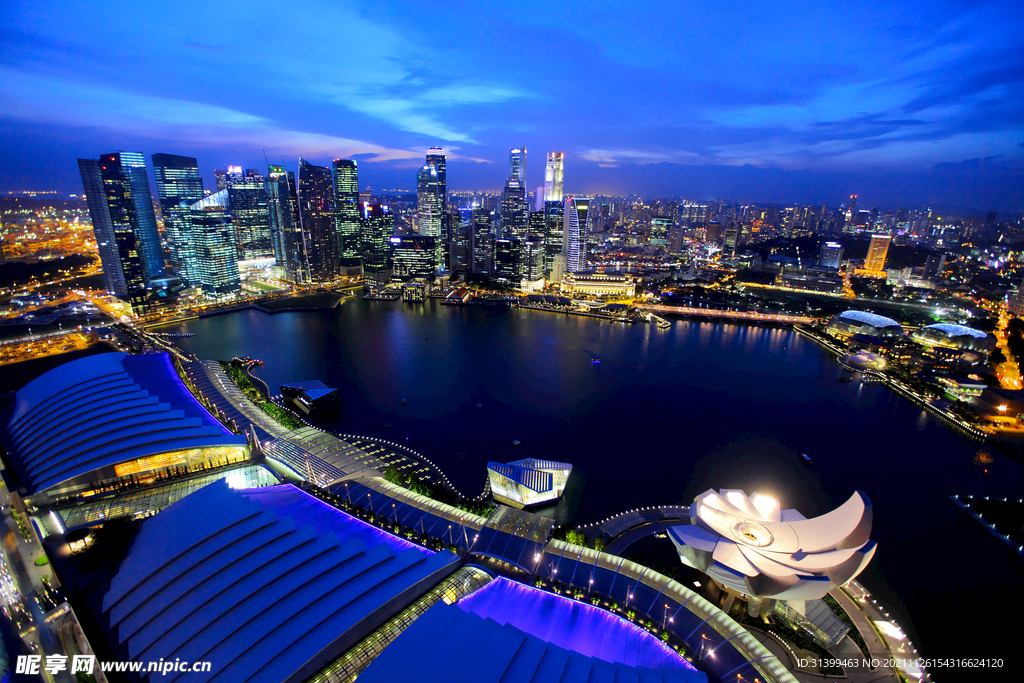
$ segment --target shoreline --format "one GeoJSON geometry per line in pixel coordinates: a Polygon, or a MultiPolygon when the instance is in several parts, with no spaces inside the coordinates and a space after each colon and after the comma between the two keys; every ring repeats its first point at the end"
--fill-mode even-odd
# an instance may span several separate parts
{"type": "MultiPolygon", "coordinates": [[[[986,441],[998,442],[992,435],[966,422],[949,412],[932,404],[907,388],[903,384],[883,373],[867,370],[851,370],[862,374],[866,382],[868,378],[874,379],[873,383],[880,383],[885,385],[896,393],[928,410],[948,423],[973,437],[986,441]]],[[[796,324],[793,328],[802,336],[815,342],[820,346],[836,356],[838,364],[845,369],[850,370],[847,366],[838,361],[844,352],[829,341],[796,324]]]]}

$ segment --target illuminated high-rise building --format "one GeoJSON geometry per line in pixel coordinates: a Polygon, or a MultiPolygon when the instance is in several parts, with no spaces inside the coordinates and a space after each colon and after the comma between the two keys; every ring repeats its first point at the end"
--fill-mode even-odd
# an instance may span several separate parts
{"type": "Polygon", "coordinates": [[[821,248],[817,266],[834,270],[838,270],[841,264],[844,250],[842,244],[835,242],[825,242],[821,248]]]}
{"type": "MultiPolygon", "coordinates": [[[[120,175],[127,190],[124,207],[137,237],[137,243],[142,260],[144,277],[146,284],[162,275],[165,267],[163,251],[158,232],[154,208],[144,156],[137,152],[119,152],[105,155],[100,158],[101,171],[106,166],[106,170],[120,175]]],[[[108,175],[104,175],[105,183],[108,175]]]]}
{"type": "Polygon", "coordinates": [[[164,264],[144,159],[141,153],[118,152],[102,155],[97,162],[81,159],[78,162],[100,252],[106,287],[114,295],[126,300],[137,313],[145,310],[148,283],[163,273],[164,264]]]}
{"type": "Polygon", "coordinates": [[[358,266],[362,257],[361,222],[361,212],[359,202],[359,194],[357,164],[355,160],[336,159],[333,163],[334,201],[335,222],[339,245],[339,255],[342,266],[358,266]]]}
{"type": "Polygon", "coordinates": [[[531,235],[520,245],[520,262],[519,273],[522,279],[534,282],[544,277],[546,252],[544,238],[539,235],[531,235]]]}
{"type": "Polygon", "coordinates": [[[254,169],[248,169],[243,173],[229,173],[226,181],[230,207],[230,212],[237,248],[237,258],[241,269],[272,265],[275,259],[268,195],[263,175],[254,169]]]}
{"type": "Polygon", "coordinates": [[[382,285],[390,281],[391,271],[391,239],[394,235],[394,218],[388,206],[368,203],[363,205],[362,248],[363,270],[364,281],[371,284],[382,285]]]}
{"type": "Polygon", "coordinates": [[[564,227],[564,202],[560,201],[546,201],[544,210],[545,214],[545,229],[544,233],[546,254],[545,259],[545,270],[551,272],[554,266],[555,256],[564,255],[563,249],[564,227]]]}
{"type": "MultiPolygon", "coordinates": [[[[105,288],[108,293],[120,297],[127,297],[128,290],[118,242],[112,221],[99,165],[95,159],[78,159],[78,164],[100,258],[105,288]]],[[[131,234],[132,248],[134,250],[134,234],[131,234]]]]}
{"type": "Polygon", "coordinates": [[[518,147],[514,148],[510,148],[509,157],[509,170],[508,179],[517,179],[525,190],[526,184],[526,165],[527,151],[526,147],[518,147]]]}
{"type": "Polygon", "coordinates": [[[502,236],[507,239],[515,239],[520,240],[525,239],[529,225],[529,208],[526,198],[526,189],[524,184],[516,178],[508,178],[502,196],[499,211],[502,236]]]}
{"type": "Polygon", "coordinates": [[[393,236],[389,239],[391,246],[392,278],[398,278],[404,280],[433,278],[435,271],[434,263],[435,243],[435,238],[416,234],[393,236]]]}
{"type": "Polygon", "coordinates": [[[314,283],[326,283],[335,279],[339,273],[338,242],[334,221],[333,197],[334,193],[331,171],[327,168],[313,165],[300,158],[299,163],[298,192],[299,217],[308,268],[308,279],[314,283]]]}
{"type": "Polygon", "coordinates": [[[486,209],[475,209],[472,213],[472,245],[472,270],[473,274],[488,275],[493,275],[494,234],[492,227],[492,213],[486,209]]]}
{"type": "Polygon", "coordinates": [[[581,272],[586,270],[586,243],[588,228],[589,199],[570,197],[565,199],[564,205],[563,228],[563,248],[562,252],[566,257],[566,267],[568,272],[581,272]]]}
{"type": "Polygon", "coordinates": [[[446,158],[443,148],[432,147],[428,151],[425,165],[417,172],[417,194],[418,234],[435,238],[435,267],[440,269],[445,267],[445,244],[451,240],[447,230],[446,185],[446,158]]]}
{"type": "Polygon", "coordinates": [[[297,211],[298,207],[294,172],[286,171],[283,166],[270,165],[266,184],[272,236],[277,264],[284,268],[286,279],[293,282],[308,281],[308,266],[306,262],[304,245],[297,211]]]}
{"type": "Polygon", "coordinates": [[[193,278],[188,270],[192,245],[188,231],[190,206],[204,197],[204,184],[195,158],[168,154],[158,153],[152,155],[154,174],[164,222],[165,234],[169,251],[171,268],[185,286],[191,286],[193,278]]]}
{"type": "Polygon", "coordinates": [[[556,202],[561,203],[563,198],[564,158],[564,153],[556,152],[549,152],[547,155],[547,161],[545,171],[545,189],[544,198],[545,202],[556,202]]]}
{"type": "Polygon", "coordinates": [[[864,266],[866,271],[878,273],[884,271],[887,254],[892,238],[888,235],[872,235],[864,266]]]}
{"type": "Polygon", "coordinates": [[[494,275],[498,280],[513,283],[518,283],[520,276],[520,241],[516,239],[495,239],[494,244],[494,275]]]}
{"type": "Polygon", "coordinates": [[[195,280],[192,286],[201,287],[206,294],[216,297],[233,294],[240,290],[240,279],[234,229],[230,212],[230,189],[224,189],[191,205],[189,215],[189,232],[193,247],[190,254],[192,262],[188,267],[195,280]]]}

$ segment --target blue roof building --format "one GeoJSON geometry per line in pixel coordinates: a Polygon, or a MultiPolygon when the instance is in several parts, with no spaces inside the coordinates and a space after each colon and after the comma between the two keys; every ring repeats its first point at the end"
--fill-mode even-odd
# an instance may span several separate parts
{"type": "MultiPolygon", "coordinates": [[[[302,683],[359,642],[458,567],[459,559],[449,552],[436,553],[383,532],[289,485],[245,491],[231,490],[224,481],[213,483],[168,507],[144,523],[102,604],[117,646],[133,661],[210,661],[210,672],[188,672],[181,681],[253,681],[302,683]]],[[[177,672],[150,680],[176,680],[177,672]]]]}
{"type": "Polygon", "coordinates": [[[232,433],[198,402],[180,380],[168,354],[136,355],[110,353],[90,356],[66,363],[36,378],[17,393],[13,412],[6,426],[4,438],[23,495],[40,500],[87,492],[99,482],[130,476],[143,478],[167,467],[199,467],[247,459],[246,437],[232,433]]]}

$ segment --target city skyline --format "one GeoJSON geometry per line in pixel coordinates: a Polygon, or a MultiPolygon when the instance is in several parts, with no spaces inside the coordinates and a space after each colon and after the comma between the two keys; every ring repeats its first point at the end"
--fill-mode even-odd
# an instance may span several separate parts
{"type": "MultiPolygon", "coordinates": [[[[229,163],[254,168],[301,156],[326,167],[335,157],[361,160],[361,182],[374,187],[411,187],[425,147],[447,148],[452,189],[501,190],[509,146],[565,151],[568,193],[669,195],[771,202],[839,203],[852,192],[871,205],[947,204],[1003,212],[1024,210],[1024,134],[1018,102],[1022,85],[1019,41],[1022,13],[1016,5],[998,2],[983,5],[907,5],[898,16],[865,5],[852,12],[796,5],[738,12],[730,9],[645,8],[645,19],[626,31],[614,8],[591,7],[585,21],[562,23],[558,6],[539,6],[508,15],[496,8],[463,23],[456,12],[428,13],[413,4],[369,9],[319,4],[289,12],[269,29],[226,31],[216,8],[200,17],[152,6],[116,12],[19,4],[0,36],[4,48],[0,190],[49,189],[76,193],[74,159],[101,148],[195,155],[208,187],[211,172],[229,163]],[[347,69],[328,68],[336,49],[333,26],[358,25],[347,69]],[[300,39],[309,49],[296,58],[272,47],[281,35],[300,39]],[[443,24],[460,48],[438,50],[429,39],[443,24]],[[93,36],[103,33],[133,60],[98,49],[93,36]],[[785,27],[784,48],[767,37],[773,27],[785,27]],[[231,55],[245,54],[249,69],[233,69],[231,55]],[[504,42],[486,38],[505,28],[515,36],[504,42]]],[[[531,191],[543,182],[543,165],[530,165],[525,185],[531,191]]],[[[256,3],[250,16],[267,16],[256,3]]]]}

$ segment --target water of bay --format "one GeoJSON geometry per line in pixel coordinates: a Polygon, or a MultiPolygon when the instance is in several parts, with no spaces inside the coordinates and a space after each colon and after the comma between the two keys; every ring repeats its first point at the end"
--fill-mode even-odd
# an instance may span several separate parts
{"type": "Polygon", "coordinates": [[[1018,461],[966,436],[882,386],[837,382],[841,370],[826,352],[791,330],[677,321],[668,330],[541,312],[349,299],[331,311],[268,314],[243,311],[161,328],[161,332],[194,332],[196,336],[175,341],[204,360],[246,355],[265,361],[258,373],[274,389],[281,383],[317,378],[339,389],[345,406],[332,430],[405,441],[437,463],[461,492],[475,495],[484,486],[486,462],[533,457],[572,462],[585,481],[574,523],[588,523],[639,505],[686,504],[708,488],[738,488],[770,495],[810,516],[826,513],[860,489],[872,500],[878,553],[861,580],[908,625],[923,655],[931,657],[1006,656],[996,641],[999,624],[1024,576],[1024,560],[950,501],[951,493],[1022,497],[1024,468],[1018,461]],[[987,473],[972,461],[981,449],[993,456],[987,473]],[[809,453],[815,465],[805,465],[799,453],[809,453]]]}

